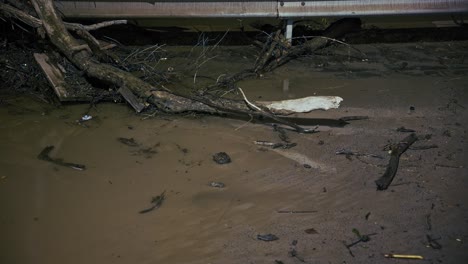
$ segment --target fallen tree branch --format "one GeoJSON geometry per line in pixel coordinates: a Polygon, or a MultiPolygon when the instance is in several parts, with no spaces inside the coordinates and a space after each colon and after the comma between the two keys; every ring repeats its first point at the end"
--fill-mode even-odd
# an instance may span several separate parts
{"type": "Polygon", "coordinates": [[[64,23],[67,29],[71,29],[75,30],[76,29],[80,29],[88,31],[91,31],[110,26],[114,25],[118,25],[127,24],[128,21],[126,20],[114,20],[110,21],[106,21],[90,25],[81,25],[83,24],[64,22],[64,23]]]}
{"type": "MultiPolygon", "coordinates": [[[[210,94],[196,95],[179,94],[163,87],[156,87],[128,72],[117,68],[109,64],[101,63],[94,58],[101,53],[98,42],[88,31],[105,26],[122,23],[117,21],[105,22],[89,26],[63,22],[55,10],[53,0],[30,0],[39,18],[38,19],[8,5],[0,4],[0,14],[12,18],[19,19],[39,30],[44,29],[51,43],[78,69],[83,72],[86,76],[97,79],[111,85],[117,89],[124,87],[144,101],[155,106],[162,111],[173,113],[191,111],[210,113],[228,113],[248,115],[259,118],[268,118],[278,123],[286,125],[301,133],[314,131],[303,128],[276,115],[277,113],[273,110],[256,109],[251,107],[255,102],[222,98],[210,94]],[[88,44],[84,46],[70,34],[70,30],[76,31],[88,44]]],[[[276,61],[277,57],[287,53],[287,46],[283,45],[282,38],[278,32],[271,43],[274,47],[269,49],[271,53],[259,61],[268,64],[276,61]]],[[[253,70],[247,70],[233,76],[228,83],[236,82],[244,78],[258,74],[253,70]]],[[[312,46],[322,47],[327,44],[319,45],[308,43],[306,50],[313,50],[312,46]]],[[[334,33],[329,37],[335,37],[334,33]]],[[[129,94],[128,98],[133,97],[129,94]]]]}
{"type": "Polygon", "coordinates": [[[375,181],[377,186],[377,190],[386,190],[391,183],[398,169],[400,156],[418,139],[416,134],[412,133],[397,144],[391,146],[391,157],[389,163],[385,172],[382,177],[375,181]]]}
{"type": "Polygon", "coordinates": [[[281,56],[269,61],[272,63],[265,64],[262,68],[258,69],[258,71],[265,72],[271,71],[276,68],[283,65],[288,62],[302,55],[307,53],[311,53],[322,48],[326,47],[330,42],[335,40],[350,32],[360,29],[361,23],[360,19],[354,18],[345,18],[337,21],[332,24],[327,28],[322,36],[314,38],[310,40],[301,45],[292,47],[286,52],[280,52],[281,56]]]}
{"type": "Polygon", "coordinates": [[[0,14],[1,14],[5,17],[9,18],[13,18],[19,20],[28,25],[34,28],[37,28],[42,26],[42,21],[31,15],[25,12],[23,12],[7,4],[0,3],[0,14]]]}
{"type": "Polygon", "coordinates": [[[262,111],[258,113],[252,110],[242,101],[217,98],[213,98],[209,95],[197,97],[185,95],[179,95],[162,87],[158,89],[150,84],[145,82],[128,72],[116,68],[108,64],[99,63],[91,59],[91,54],[85,50],[77,51],[72,50],[80,44],[69,34],[60,18],[55,11],[52,1],[48,0],[33,0],[32,2],[35,9],[42,21],[43,26],[51,42],[61,51],[63,55],[77,67],[91,77],[114,84],[118,87],[124,86],[141,98],[154,105],[163,111],[170,112],[197,111],[211,113],[217,113],[221,112],[253,115],[257,117],[267,117],[272,119],[279,123],[287,125],[302,133],[309,131],[295,124],[281,119],[273,114],[262,111]]]}
{"type": "Polygon", "coordinates": [[[288,42],[281,33],[281,30],[276,31],[274,34],[270,35],[266,42],[264,43],[262,51],[257,59],[253,68],[244,70],[240,72],[224,78],[209,89],[218,88],[223,86],[232,89],[237,81],[253,76],[261,76],[263,73],[272,71],[290,61],[303,55],[312,53],[327,46],[332,42],[336,42],[347,45],[349,47],[351,46],[337,39],[345,35],[346,34],[360,29],[361,23],[360,19],[354,18],[344,18],[346,19],[341,19],[330,25],[324,32],[323,36],[319,36],[309,40],[301,45],[291,47],[288,42]]]}

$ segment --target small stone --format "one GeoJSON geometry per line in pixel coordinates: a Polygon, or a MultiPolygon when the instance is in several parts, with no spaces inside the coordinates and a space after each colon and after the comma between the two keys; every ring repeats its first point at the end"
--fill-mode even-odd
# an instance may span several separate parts
{"type": "Polygon", "coordinates": [[[398,132],[415,132],[415,130],[406,128],[403,126],[398,128],[395,130],[398,132]]]}
{"type": "Polygon", "coordinates": [[[279,239],[278,237],[272,234],[268,234],[262,235],[258,234],[257,237],[258,240],[270,242],[268,241],[274,241],[279,239]]]}
{"type": "Polygon", "coordinates": [[[318,233],[314,228],[310,228],[303,231],[307,234],[318,234],[318,233]]]}
{"type": "Polygon", "coordinates": [[[303,167],[307,169],[311,169],[312,167],[308,164],[303,164],[303,167]]]}
{"type": "Polygon", "coordinates": [[[224,152],[220,152],[213,155],[213,159],[216,163],[221,164],[226,164],[231,162],[231,157],[230,159],[229,155],[224,152]]]}

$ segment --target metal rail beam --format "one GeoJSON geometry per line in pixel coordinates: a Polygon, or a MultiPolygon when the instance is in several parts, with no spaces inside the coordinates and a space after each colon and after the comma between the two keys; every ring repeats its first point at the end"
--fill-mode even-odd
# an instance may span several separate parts
{"type": "Polygon", "coordinates": [[[81,0],[74,1],[63,0],[55,1],[58,8],[65,16],[77,18],[192,18],[222,18],[269,17],[284,18],[346,16],[400,15],[458,13],[468,13],[468,0],[334,0],[330,1],[324,0],[307,1],[287,0],[268,0],[246,1],[224,0],[143,0],[138,1],[132,0],[103,0],[91,1],[81,0]]]}
{"type": "Polygon", "coordinates": [[[57,7],[66,17],[81,18],[196,18],[227,18],[260,17],[278,17],[278,13],[277,9],[278,1],[229,1],[205,2],[195,1],[177,2],[173,1],[146,2],[127,1],[123,2],[97,1],[56,1],[57,7]]]}
{"type": "Polygon", "coordinates": [[[406,15],[433,14],[456,13],[463,13],[468,12],[468,0],[389,0],[385,1],[379,0],[345,0],[323,1],[297,1],[285,0],[279,2],[278,11],[278,16],[281,18],[306,17],[347,16],[406,15]]]}

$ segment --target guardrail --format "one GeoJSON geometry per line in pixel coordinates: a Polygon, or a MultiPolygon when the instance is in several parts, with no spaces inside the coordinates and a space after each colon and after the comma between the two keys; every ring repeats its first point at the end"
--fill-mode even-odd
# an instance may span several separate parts
{"type": "Polygon", "coordinates": [[[164,0],[155,1],[153,0],[127,1],[110,0],[86,1],[82,0],[74,1],[63,0],[55,1],[58,8],[66,17],[81,18],[192,18],[226,18],[263,17],[286,18],[340,16],[406,15],[427,14],[468,13],[468,0],[337,0],[329,1],[325,0],[305,1],[290,0],[276,1],[261,0],[253,1],[213,0],[164,0]]]}

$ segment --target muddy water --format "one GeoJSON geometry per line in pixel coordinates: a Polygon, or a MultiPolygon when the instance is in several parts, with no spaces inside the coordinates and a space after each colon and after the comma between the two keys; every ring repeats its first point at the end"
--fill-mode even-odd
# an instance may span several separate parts
{"type": "MultiPolygon", "coordinates": [[[[2,197],[8,189],[13,192],[2,199],[9,211],[3,215],[3,224],[10,244],[19,251],[7,254],[8,259],[17,263],[44,262],[87,262],[91,259],[100,262],[116,258],[147,258],[149,253],[162,260],[179,255],[178,251],[196,247],[202,248],[216,241],[217,222],[207,220],[223,214],[220,209],[230,201],[225,194],[236,189],[236,185],[229,182],[226,191],[212,190],[206,185],[211,181],[234,177],[233,173],[241,173],[250,167],[231,166],[225,167],[213,166],[210,154],[227,149],[235,161],[245,159],[245,150],[236,146],[241,143],[245,145],[241,135],[225,136],[223,129],[211,133],[212,125],[188,120],[156,120],[142,121],[125,107],[113,105],[100,106],[99,113],[94,113],[95,119],[87,122],[88,128],[75,125],[73,119],[80,116],[81,107],[72,107],[44,115],[40,113],[11,116],[4,112],[2,118],[2,173],[6,178],[2,180],[2,197]],[[87,171],[77,171],[38,160],[36,156],[46,144],[57,147],[51,155],[87,165],[87,171]],[[137,212],[149,206],[151,197],[167,189],[167,201],[162,210],[142,216],[137,212]],[[133,137],[142,147],[129,147],[119,143],[116,137],[133,137]],[[221,142],[227,140],[231,142],[224,146],[213,144],[209,139],[221,142]],[[155,153],[148,155],[140,151],[151,147],[155,153]],[[161,243],[174,250],[161,250],[161,243]],[[72,117],[62,119],[64,114],[72,117]]],[[[209,247],[202,252],[209,253],[214,250],[209,247]]]]}
{"type": "MultiPolygon", "coordinates": [[[[312,67],[309,62],[297,62],[259,80],[244,81],[240,84],[251,99],[274,100],[313,95],[339,95],[345,99],[338,110],[314,112],[303,116],[314,118],[334,118],[352,115],[368,115],[370,120],[356,121],[344,127],[319,126],[319,133],[309,135],[287,134],[298,146],[288,150],[270,150],[253,145],[254,140],[280,141],[278,135],[268,126],[245,121],[190,114],[170,117],[137,115],[124,104],[100,104],[88,113],[94,117],[81,125],[76,122],[88,109],[88,105],[67,105],[58,109],[23,98],[4,98],[0,111],[0,263],[273,263],[276,259],[291,264],[303,260],[309,263],[396,263],[384,258],[382,254],[393,253],[421,255],[433,262],[464,263],[468,257],[467,197],[466,110],[468,104],[466,62],[452,69],[440,69],[433,65],[429,74],[416,66],[405,72],[362,69],[362,63],[347,63],[340,69],[326,70],[312,67]],[[376,192],[374,182],[385,171],[386,153],[381,147],[391,141],[395,142],[407,136],[395,131],[400,126],[412,128],[422,135],[432,135],[420,145],[437,144],[439,148],[422,151],[409,151],[402,156],[401,166],[394,185],[387,192],[376,192]],[[86,165],[86,170],[79,171],[38,159],[37,155],[48,145],[55,145],[50,157],[86,165]],[[364,234],[376,233],[369,242],[352,247],[353,257],[343,244],[356,241],[352,228],[357,228],[364,234]],[[341,148],[382,155],[385,159],[347,157],[334,155],[341,148]],[[166,199],[159,209],[143,214],[137,213],[151,206],[151,198],[166,190],[166,199]],[[223,165],[216,164],[211,156],[222,151],[229,154],[233,162],[223,165]],[[256,235],[273,233],[281,239],[271,242],[257,241],[256,235]],[[444,247],[438,250],[428,247],[426,234],[436,238],[444,247]],[[118,137],[133,138],[139,146],[128,146],[118,141],[118,137]],[[207,186],[212,181],[222,182],[227,186],[222,189],[207,186]],[[368,77],[359,74],[379,71],[381,76],[368,77]],[[301,213],[277,213],[281,211],[309,211],[301,213]],[[287,253],[296,248],[298,258],[287,253]],[[312,227],[316,232],[306,233],[312,227]]],[[[374,69],[384,69],[384,65],[375,63],[374,69]]]]}

